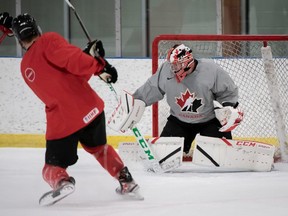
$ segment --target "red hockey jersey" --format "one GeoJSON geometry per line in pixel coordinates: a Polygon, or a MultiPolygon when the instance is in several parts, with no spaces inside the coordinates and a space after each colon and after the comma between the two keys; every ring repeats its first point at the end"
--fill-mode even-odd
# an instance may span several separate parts
{"type": "Polygon", "coordinates": [[[49,32],[42,35],[35,41],[25,54],[21,63],[21,73],[26,83],[45,105],[47,122],[46,135],[46,139],[51,140],[65,137],[84,127],[103,111],[104,107],[104,102],[90,86],[87,82],[93,74],[98,75],[103,70],[103,66],[97,62],[94,58],[82,52],[81,49],[68,43],[63,37],[58,34],[53,32],[49,32]]]}

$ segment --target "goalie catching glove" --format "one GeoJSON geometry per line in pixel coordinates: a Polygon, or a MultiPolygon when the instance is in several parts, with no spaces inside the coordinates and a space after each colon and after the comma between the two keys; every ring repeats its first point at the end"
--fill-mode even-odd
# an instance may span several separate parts
{"type": "Polygon", "coordinates": [[[129,129],[131,129],[140,121],[145,109],[145,103],[142,101],[134,98],[132,95],[125,91],[123,91],[118,105],[112,114],[108,121],[108,126],[112,129],[118,132],[119,131],[124,133],[125,132],[129,129]]]}
{"type": "Polygon", "coordinates": [[[214,109],[216,118],[217,118],[222,126],[219,130],[221,132],[227,132],[231,131],[237,127],[243,119],[244,114],[243,111],[236,107],[229,106],[222,105],[217,101],[213,101],[214,105],[214,109]]]}

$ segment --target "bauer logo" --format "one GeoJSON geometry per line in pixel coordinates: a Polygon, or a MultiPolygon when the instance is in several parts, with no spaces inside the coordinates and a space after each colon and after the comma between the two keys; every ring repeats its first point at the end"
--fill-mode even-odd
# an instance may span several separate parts
{"type": "Polygon", "coordinates": [[[24,73],[25,73],[25,77],[28,81],[33,82],[35,79],[35,71],[31,68],[27,68],[24,73]]]}
{"type": "Polygon", "coordinates": [[[90,122],[99,112],[100,111],[96,108],[92,109],[83,119],[83,120],[86,124],[90,122]]]}

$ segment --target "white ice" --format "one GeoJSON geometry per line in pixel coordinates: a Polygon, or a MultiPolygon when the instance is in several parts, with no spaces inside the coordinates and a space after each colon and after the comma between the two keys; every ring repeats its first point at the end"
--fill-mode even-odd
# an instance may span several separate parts
{"type": "Polygon", "coordinates": [[[227,172],[190,165],[184,165],[174,172],[160,175],[150,174],[141,169],[135,167],[131,170],[132,174],[141,187],[142,196],[146,197],[144,201],[134,201],[124,200],[114,192],[119,183],[107,174],[92,156],[80,149],[78,163],[68,169],[69,174],[76,179],[76,191],[65,199],[51,207],[40,207],[37,202],[42,194],[50,189],[42,179],[41,171],[44,161],[44,149],[18,148],[0,148],[0,216],[115,216],[178,216],[182,215],[201,216],[288,216],[288,164],[279,163],[275,165],[275,169],[271,172],[227,172]]]}

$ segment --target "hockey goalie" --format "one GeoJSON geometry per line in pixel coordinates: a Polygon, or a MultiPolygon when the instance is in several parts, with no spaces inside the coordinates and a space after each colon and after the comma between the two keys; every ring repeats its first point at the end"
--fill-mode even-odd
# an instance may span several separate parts
{"type": "MultiPolygon", "coordinates": [[[[137,143],[131,142],[123,142],[119,144],[119,153],[125,162],[131,164],[139,162],[145,165],[146,168],[152,168],[157,164],[159,165],[158,171],[163,172],[174,170],[182,165],[183,149],[183,138],[179,137],[156,137],[146,140],[142,136],[136,126],[140,120],[145,109],[144,102],[136,99],[130,94],[124,91],[117,107],[108,121],[108,126],[114,130],[124,132],[131,129],[137,139],[137,143]],[[151,165],[150,158],[153,158],[154,165],[151,165]]],[[[215,138],[197,135],[195,141],[193,151],[193,164],[204,166],[227,168],[230,171],[270,171],[273,164],[273,158],[275,147],[267,144],[249,141],[243,141],[221,138],[215,138]]],[[[223,108],[223,106],[215,101],[214,104],[216,116],[223,126],[220,130],[234,129],[239,124],[236,120],[239,115],[238,110],[228,107],[223,108]]]]}

